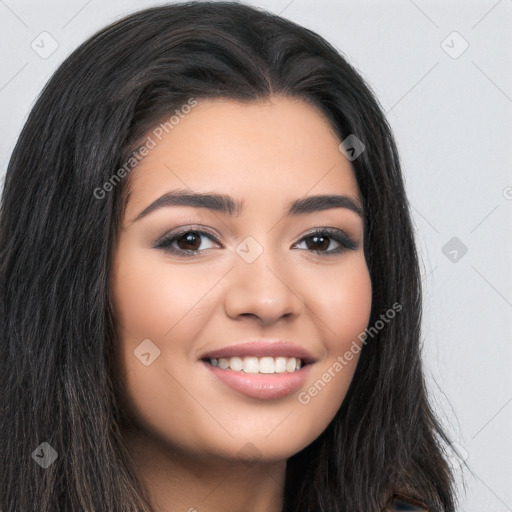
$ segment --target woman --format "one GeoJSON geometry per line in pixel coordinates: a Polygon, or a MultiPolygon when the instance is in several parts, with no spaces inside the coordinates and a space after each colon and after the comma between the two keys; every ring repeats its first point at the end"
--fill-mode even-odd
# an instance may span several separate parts
{"type": "Polygon", "coordinates": [[[192,2],[138,12],[102,30],[74,52],[55,73],[31,112],[11,159],[3,192],[0,229],[2,293],[2,468],[0,510],[41,511],[307,511],[454,510],[453,479],[442,450],[448,440],[428,403],[420,356],[421,291],[417,257],[396,147],[389,127],[371,91],[354,69],[319,35],[278,17],[241,4],[192,2]]]}

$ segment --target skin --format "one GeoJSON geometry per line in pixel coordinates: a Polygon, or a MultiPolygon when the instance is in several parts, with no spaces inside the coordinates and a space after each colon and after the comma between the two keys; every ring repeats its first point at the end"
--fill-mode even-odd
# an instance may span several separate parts
{"type": "MultiPolygon", "coordinates": [[[[207,352],[254,337],[287,339],[308,348],[317,358],[301,391],[307,391],[347,350],[368,325],[371,305],[371,284],[363,250],[363,219],[352,210],[338,207],[296,216],[283,215],[289,201],[317,194],[345,194],[361,206],[361,198],[350,162],[338,149],[340,141],[321,112],[303,100],[276,96],[267,101],[245,103],[226,99],[200,100],[141,162],[129,177],[131,189],[114,257],[111,285],[121,344],[119,348],[124,380],[124,406],[138,427],[124,432],[132,454],[136,471],[158,511],[247,512],[279,512],[282,506],[286,460],[307,446],[323,432],[342,403],[357,364],[358,353],[306,404],[300,403],[296,393],[277,399],[265,400],[250,398],[227,387],[198,359],[207,352]],[[165,206],[135,221],[135,217],[162,194],[175,189],[223,193],[244,202],[239,216],[190,206],[165,206]],[[201,252],[191,257],[174,254],[153,246],[162,236],[179,227],[197,227],[197,223],[210,230],[217,242],[204,235],[191,244],[201,252]],[[315,245],[308,236],[314,227],[342,229],[358,246],[332,255],[325,252],[341,246],[332,238],[315,245]],[[247,236],[252,236],[264,250],[256,260],[249,264],[235,250],[247,236]],[[147,367],[133,353],[144,339],[151,339],[161,354],[147,367]],[[243,457],[250,454],[257,460],[249,464],[243,457]]],[[[183,238],[172,247],[188,248],[183,238]]]]}

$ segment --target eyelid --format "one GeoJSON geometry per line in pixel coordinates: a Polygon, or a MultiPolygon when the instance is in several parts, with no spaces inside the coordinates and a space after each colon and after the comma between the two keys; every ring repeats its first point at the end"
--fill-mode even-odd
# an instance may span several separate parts
{"type": "Polygon", "coordinates": [[[348,233],[344,230],[340,228],[334,227],[322,226],[320,227],[316,227],[312,228],[302,235],[301,239],[318,233],[323,233],[333,235],[337,235],[351,242],[356,243],[348,233]]]}
{"type": "Polygon", "coordinates": [[[310,252],[327,255],[332,254],[332,255],[341,253],[345,250],[357,250],[359,245],[350,235],[340,228],[328,227],[318,227],[313,229],[302,235],[300,239],[294,245],[294,246],[301,242],[305,239],[318,234],[324,234],[338,243],[341,247],[341,249],[337,249],[326,251],[320,251],[310,250],[310,252]]]}
{"type": "Polygon", "coordinates": [[[217,235],[211,232],[209,227],[198,224],[192,225],[182,226],[167,232],[162,236],[154,243],[153,248],[166,249],[165,243],[180,236],[190,232],[195,232],[201,235],[205,235],[209,237],[213,242],[219,245],[222,245],[218,239],[217,235]]]}
{"type": "MultiPolygon", "coordinates": [[[[168,232],[158,239],[153,246],[153,248],[160,249],[179,255],[188,256],[194,256],[203,254],[210,249],[196,250],[189,250],[171,249],[169,245],[182,235],[187,233],[194,232],[201,236],[206,236],[214,243],[223,247],[217,235],[212,233],[209,227],[199,224],[182,226],[168,232]]],[[[325,235],[332,240],[339,244],[338,248],[325,251],[309,249],[300,249],[311,253],[325,255],[336,255],[348,250],[356,250],[359,245],[353,238],[340,228],[328,227],[314,227],[303,234],[299,240],[291,246],[294,247],[302,242],[306,239],[315,235],[325,235]]]]}

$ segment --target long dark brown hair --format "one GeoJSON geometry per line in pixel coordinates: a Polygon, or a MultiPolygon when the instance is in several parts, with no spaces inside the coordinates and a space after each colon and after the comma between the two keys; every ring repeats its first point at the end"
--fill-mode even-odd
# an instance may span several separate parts
{"type": "Polygon", "coordinates": [[[129,179],[122,179],[111,188],[105,186],[141,142],[143,135],[192,98],[229,98],[252,102],[278,94],[301,98],[321,108],[342,140],[354,134],[367,148],[352,164],[364,205],[365,255],[373,287],[371,326],[397,302],[402,311],[364,345],[347,396],[332,422],[314,442],[288,460],[283,512],[371,512],[380,510],[394,491],[424,501],[434,511],[454,511],[453,477],[442,452],[449,441],[429,404],[420,356],[421,282],[412,226],[396,146],[389,126],[373,93],[345,58],[317,34],[270,13],[238,3],[191,2],[148,9],[129,16],[105,28],[81,45],[57,70],[35,104],[19,138],[8,167],[0,212],[0,337],[0,389],[2,394],[0,428],[0,509],[5,512],[106,511],[152,511],[151,505],[132,469],[129,454],[119,428],[120,415],[114,357],[117,339],[108,281],[129,179]],[[34,462],[33,451],[46,441],[59,455],[46,470],[34,462]]]}

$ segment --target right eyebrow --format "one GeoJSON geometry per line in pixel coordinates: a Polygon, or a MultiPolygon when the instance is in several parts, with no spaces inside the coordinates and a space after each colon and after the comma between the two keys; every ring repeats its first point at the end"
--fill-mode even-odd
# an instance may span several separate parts
{"type": "MultiPolygon", "coordinates": [[[[243,207],[243,202],[236,200],[229,195],[212,192],[208,193],[198,193],[179,189],[165,193],[149,205],[137,215],[133,222],[134,222],[146,216],[150,213],[162,207],[177,206],[188,206],[198,208],[204,208],[231,215],[239,215],[243,207]]],[[[333,208],[345,208],[351,210],[361,217],[363,216],[363,209],[355,200],[348,196],[342,195],[316,195],[309,196],[292,201],[286,206],[286,214],[292,216],[312,213],[333,208]]]]}

